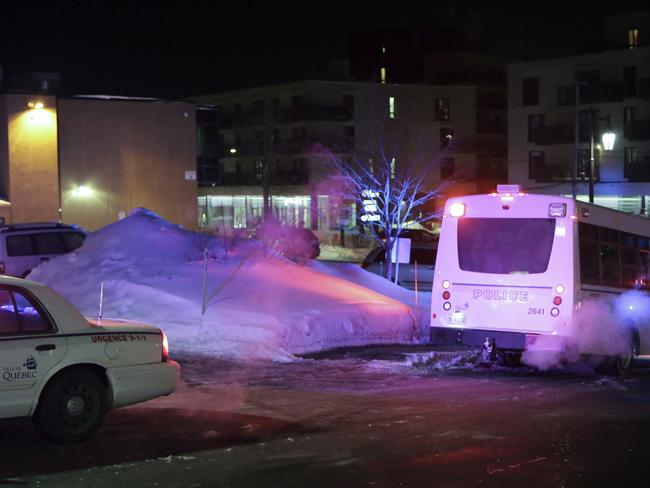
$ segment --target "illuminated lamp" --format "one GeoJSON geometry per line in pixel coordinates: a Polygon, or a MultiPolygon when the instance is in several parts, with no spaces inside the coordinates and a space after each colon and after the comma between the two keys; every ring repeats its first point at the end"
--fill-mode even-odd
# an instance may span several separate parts
{"type": "Polygon", "coordinates": [[[443,304],[443,308],[445,311],[449,311],[451,309],[451,305],[450,302],[444,302],[443,304]]]}
{"type": "Polygon", "coordinates": [[[34,110],[40,110],[44,108],[44,103],[41,101],[35,100],[31,100],[33,101],[29,101],[27,105],[29,109],[34,110]]]}
{"type": "Polygon", "coordinates": [[[85,185],[79,185],[74,191],[75,195],[83,198],[90,197],[94,192],[91,188],[85,185]]]}
{"type": "Polygon", "coordinates": [[[230,154],[236,154],[237,152],[237,148],[233,147],[232,146],[229,150],[230,154]]]}
{"type": "Polygon", "coordinates": [[[450,282],[448,280],[444,280],[442,283],[442,287],[445,289],[448,289],[450,286],[450,282]]]}
{"type": "Polygon", "coordinates": [[[461,217],[465,215],[465,203],[456,202],[451,204],[449,208],[449,212],[450,216],[455,217],[461,217]]]}
{"type": "Polygon", "coordinates": [[[558,284],[555,288],[555,290],[557,294],[562,294],[563,292],[564,294],[565,288],[562,284],[558,284]]]}
{"type": "Polygon", "coordinates": [[[559,296],[557,296],[553,298],[553,303],[557,306],[561,305],[562,302],[562,298],[559,296]]]}

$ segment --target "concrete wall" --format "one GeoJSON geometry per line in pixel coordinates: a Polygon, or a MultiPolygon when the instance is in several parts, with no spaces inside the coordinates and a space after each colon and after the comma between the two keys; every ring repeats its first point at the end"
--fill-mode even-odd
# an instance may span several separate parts
{"type": "Polygon", "coordinates": [[[54,97],[43,96],[15,95],[0,95],[0,190],[5,198],[11,202],[11,206],[0,209],[0,215],[9,223],[59,220],[59,197],[57,151],[57,129],[56,102],[54,97]],[[45,104],[41,110],[31,110],[28,106],[28,102],[37,100],[45,104]]]}
{"type": "Polygon", "coordinates": [[[59,99],[61,188],[63,220],[68,223],[75,223],[92,230],[115,221],[137,207],[147,207],[171,222],[178,223],[188,228],[197,228],[197,181],[185,180],[185,172],[196,170],[196,130],[194,106],[188,103],[148,101],[85,99],[59,99]],[[77,190],[82,185],[91,191],[81,195],[77,190]]]}

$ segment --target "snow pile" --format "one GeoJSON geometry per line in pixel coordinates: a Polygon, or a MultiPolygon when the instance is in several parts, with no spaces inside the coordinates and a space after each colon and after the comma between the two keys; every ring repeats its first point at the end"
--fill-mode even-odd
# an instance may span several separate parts
{"type": "Polygon", "coordinates": [[[225,358],[291,360],[294,354],[316,351],[335,347],[383,343],[404,343],[417,341],[419,333],[409,307],[395,300],[359,285],[309,267],[299,266],[278,256],[253,241],[235,242],[185,230],[164,220],[147,209],[137,209],[127,218],[109,225],[91,234],[80,249],[44,263],[31,272],[29,278],[46,284],[64,296],[87,316],[92,317],[98,314],[100,284],[104,283],[103,316],[147,322],[163,328],[169,337],[172,349],[197,352],[225,358]],[[204,265],[203,258],[205,248],[208,255],[206,310],[202,315],[204,265]]]}

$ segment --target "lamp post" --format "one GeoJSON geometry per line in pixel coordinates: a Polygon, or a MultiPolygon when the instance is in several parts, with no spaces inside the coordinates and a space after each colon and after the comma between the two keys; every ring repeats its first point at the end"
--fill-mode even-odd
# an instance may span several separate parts
{"type": "Polygon", "coordinates": [[[602,117],[597,117],[595,109],[591,108],[590,107],[589,116],[590,148],[589,190],[589,202],[594,204],[594,184],[595,162],[594,152],[595,152],[594,142],[595,136],[595,124],[600,121],[605,121],[605,126],[601,136],[604,150],[609,151],[613,149],[616,135],[611,128],[609,115],[602,117]]]}

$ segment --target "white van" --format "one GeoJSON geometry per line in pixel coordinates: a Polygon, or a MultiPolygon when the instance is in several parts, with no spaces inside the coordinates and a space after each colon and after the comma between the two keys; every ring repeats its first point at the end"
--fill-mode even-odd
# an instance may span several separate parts
{"type": "Polygon", "coordinates": [[[31,270],[42,262],[58,255],[72,251],[82,245],[87,234],[84,230],[75,225],[70,225],[54,222],[35,223],[7,225],[0,227],[0,274],[18,277],[25,277],[31,270]]]}

